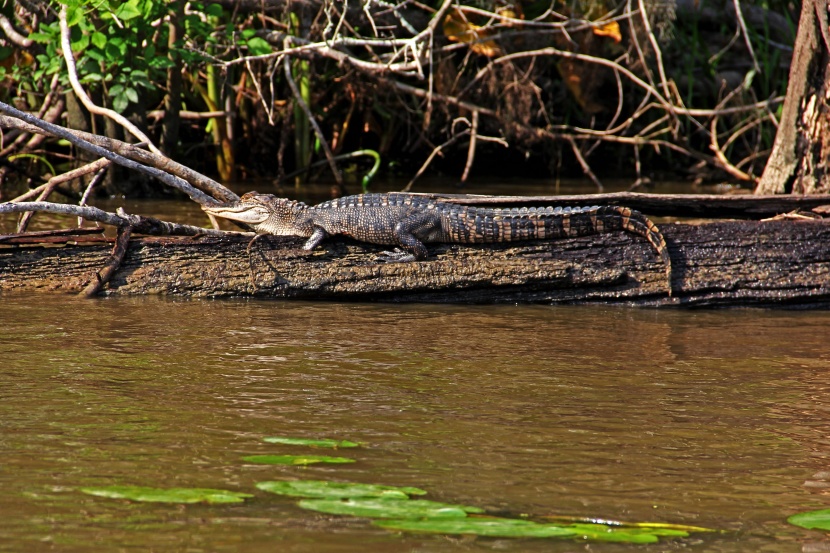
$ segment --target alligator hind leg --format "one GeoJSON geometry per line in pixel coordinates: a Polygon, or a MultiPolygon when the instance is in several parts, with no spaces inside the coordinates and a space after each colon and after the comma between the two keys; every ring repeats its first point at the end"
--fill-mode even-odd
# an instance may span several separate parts
{"type": "Polygon", "coordinates": [[[411,216],[396,224],[393,232],[396,240],[401,247],[392,252],[385,251],[379,260],[387,262],[408,262],[425,260],[429,254],[428,250],[422,240],[427,239],[436,232],[440,231],[440,220],[434,213],[428,212],[411,216]]]}

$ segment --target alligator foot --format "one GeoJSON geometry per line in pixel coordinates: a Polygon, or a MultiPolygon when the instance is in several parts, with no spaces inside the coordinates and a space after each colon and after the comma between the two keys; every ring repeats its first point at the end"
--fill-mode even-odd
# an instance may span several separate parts
{"type": "Polygon", "coordinates": [[[381,255],[376,258],[377,261],[389,263],[402,262],[408,262],[415,261],[416,257],[412,254],[404,251],[398,248],[393,251],[385,251],[381,252],[381,255]]]}

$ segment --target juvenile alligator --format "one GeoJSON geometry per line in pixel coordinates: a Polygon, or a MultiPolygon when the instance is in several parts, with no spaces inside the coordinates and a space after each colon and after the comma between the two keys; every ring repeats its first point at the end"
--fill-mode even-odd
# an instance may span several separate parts
{"type": "Polygon", "coordinates": [[[382,261],[403,262],[425,260],[428,256],[427,243],[450,243],[467,244],[521,241],[582,236],[624,230],[646,238],[666,266],[669,294],[671,295],[671,263],[665,240],[656,225],[638,211],[618,206],[564,207],[497,209],[470,207],[413,195],[396,193],[349,196],[309,206],[301,202],[250,191],[238,201],[203,208],[207,213],[248,224],[259,234],[288,235],[308,238],[303,248],[310,251],[331,235],[342,234],[364,242],[398,246],[406,251],[383,252],[382,261]]]}

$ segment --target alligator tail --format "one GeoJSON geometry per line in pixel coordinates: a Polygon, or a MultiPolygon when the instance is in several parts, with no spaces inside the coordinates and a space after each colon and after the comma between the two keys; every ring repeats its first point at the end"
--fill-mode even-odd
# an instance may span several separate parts
{"type": "Polygon", "coordinates": [[[672,271],[671,260],[664,237],[656,225],[641,212],[622,206],[593,206],[589,207],[562,207],[495,209],[469,208],[463,216],[459,208],[451,209],[449,233],[454,241],[462,243],[506,242],[586,236],[622,230],[644,237],[660,257],[665,266],[669,296],[672,296],[672,271]]]}

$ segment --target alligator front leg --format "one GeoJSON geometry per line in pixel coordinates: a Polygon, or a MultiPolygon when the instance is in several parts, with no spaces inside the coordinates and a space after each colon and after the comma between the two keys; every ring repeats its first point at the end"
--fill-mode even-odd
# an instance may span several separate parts
{"type": "Polygon", "coordinates": [[[410,262],[418,260],[415,255],[397,248],[393,251],[383,251],[380,256],[377,257],[377,261],[389,263],[402,262],[410,262]]]}
{"type": "Polygon", "coordinates": [[[315,226],[312,234],[304,244],[302,248],[305,250],[312,250],[320,244],[329,234],[321,227],[315,226]]]}

